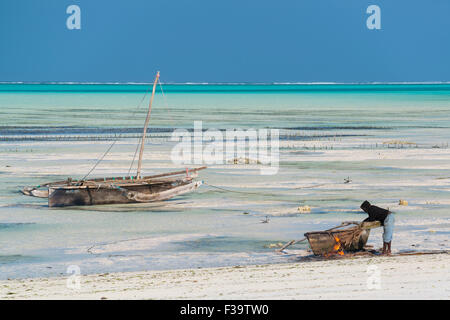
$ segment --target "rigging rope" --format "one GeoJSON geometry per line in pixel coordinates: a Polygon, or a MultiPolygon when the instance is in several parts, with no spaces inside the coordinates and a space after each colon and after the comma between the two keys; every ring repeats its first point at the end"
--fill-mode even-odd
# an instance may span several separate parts
{"type": "MultiPolygon", "coordinates": [[[[140,137],[137,145],[136,148],[131,164],[127,174],[129,176],[135,161],[135,160],[139,147],[142,138],[146,138],[144,137],[140,137]]],[[[159,77],[158,79],[158,83],[160,87],[161,92],[164,100],[165,105],[168,111],[170,120],[172,120],[171,115],[170,115],[168,106],[165,94],[164,93],[160,79],[159,77]]],[[[149,89],[148,89],[146,94],[147,94],[149,89]]],[[[142,104],[142,101],[141,102],[142,104]]]]}
{"type": "Polygon", "coordinates": [[[129,176],[131,171],[134,164],[135,159],[138,151],[139,150],[139,146],[141,143],[141,141],[142,137],[140,137],[137,144],[133,158],[128,171],[127,175],[129,176]]]}
{"type": "Polygon", "coordinates": [[[104,154],[100,157],[95,164],[91,169],[81,180],[83,181],[87,178],[86,177],[90,175],[90,174],[97,166],[103,159],[106,155],[111,149],[115,144],[117,142],[117,138],[109,147],[104,154]]]}
{"type": "Polygon", "coordinates": [[[173,120],[170,114],[168,105],[166,95],[164,93],[160,79],[159,77],[158,81],[160,88],[163,98],[165,106],[169,114],[169,117],[172,122],[173,120]]]}
{"type": "MultiPolygon", "coordinates": [[[[98,160],[90,170],[81,180],[85,180],[93,171],[97,166],[104,158],[116,143],[119,139],[119,137],[116,137],[116,138],[106,151],[98,160]]],[[[131,118],[135,118],[134,117],[141,106],[143,101],[144,101],[150,89],[150,86],[146,91],[143,97],[140,101],[137,107],[134,111],[131,117],[131,118]]],[[[136,155],[136,153],[134,154],[132,166],[136,155]]],[[[129,175],[131,168],[131,166],[129,172],[128,170],[128,175],[129,175]]],[[[141,141],[140,138],[139,141],[140,142],[141,141]]],[[[139,147],[139,142],[138,145],[139,147]]]]}

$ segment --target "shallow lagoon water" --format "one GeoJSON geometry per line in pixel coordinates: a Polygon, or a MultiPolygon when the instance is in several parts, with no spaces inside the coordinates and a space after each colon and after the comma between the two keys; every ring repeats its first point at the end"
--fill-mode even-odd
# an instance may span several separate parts
{"type": "MultiPolygon", "coordinates": [[[[204,128],[281,128],[279,173],[272,176],[261,175],[258,165],[213,165],[199,175],[206,183],[197,192],[181,196],[163,203],[49,209],[45,200],[22,196],[18,191],[21,187],[69,177],[78,178],[84,176],[117,136],[121,137],[106,158],[93,172],[93,176],[126,175],[134,153],[139,132],[144,120],[146,109],[145,103],[136,111],[147,87],[110,85],[104,91],[92,85],[55,87],[34,84],[33,91],[26,85],[1,85],[0,97],[0,279],[64,275],[69,265],[78,265],[83,273],[204,267],[296,261],[299,255],[308,255],[306,243],[298,245],[287,255],[278,255],[267,245],[302,238],[304,232],[330,228],[345,220],[362,220],[367,216],[358,209],[363,200],[389,208],[397,214],[393,246],[395,251],[418,249],[448,249],[450,228],[450,129],[450,85],[407,86],[347,86],[338,85],[316,86],[269,86],[165,86],[165,98],[159,93],[156,98],[148,142],[145,150],[144,175],[181,168],[170,161],[170,152],[174,144],[166,138],[173,128],[193,128],[193,121],[202,120],[204,128]],[[398,146],[382,144],[393,139],[418,144],[398,146]],[[297,207],[308,204],[312,209],[311,214],[299,214],[297,207]],[[215,186],[248,193],[226,192],[209,186],[215,186]],[[398,206],[398,199],[408,200],[409,206],[398,206]],[[348,184],[343,181],[348,177],[353,181],[348,184]],[[261,223],[267,216],[270,223],[261,223]]],[[[381,230],[373,230],[368,244],[381,247],[381,230]]]]}

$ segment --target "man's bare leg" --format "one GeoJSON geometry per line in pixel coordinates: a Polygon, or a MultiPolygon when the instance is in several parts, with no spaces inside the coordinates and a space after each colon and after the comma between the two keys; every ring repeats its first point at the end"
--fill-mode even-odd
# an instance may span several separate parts
{"type": "Polygon", "coordinates": [[[387,254],[388,243],[384,242],[383,241],[383,246],[382,253],[383,255],[387,254]]]}

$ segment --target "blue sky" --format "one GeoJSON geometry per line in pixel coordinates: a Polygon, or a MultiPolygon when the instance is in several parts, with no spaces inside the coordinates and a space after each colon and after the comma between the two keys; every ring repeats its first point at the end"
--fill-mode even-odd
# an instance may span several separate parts
{"type": "Polygon", "coordinates": [[[93,81],[144,82],[151,81],[156,70],[161,70],[161,79],[165,82],[309,82],[325,81],[348,82],[392,81],[450,81],[450,0],[444,0],[272,0],[222,0],[133,0],[127,1],[93,0],[0,0],[0,81],[93,81]],[[81,8],[81,30],[69,30],[66,26],[66,8],[74,3],[81,8]],[[367,7],[374,4],[381,8],[381,30],[370,30],[366,27],[367,7]]]}

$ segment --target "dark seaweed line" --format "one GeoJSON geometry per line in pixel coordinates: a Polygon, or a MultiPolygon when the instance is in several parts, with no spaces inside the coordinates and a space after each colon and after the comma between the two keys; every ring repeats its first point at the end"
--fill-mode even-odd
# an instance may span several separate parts
{"type": "MultiPolygon", "coordinates": [[[[113,141],[119,139],[140,138],[142,135],[116,135],[112,136],[108,135],[86,136],[38,136],[40,135],[32,136],[24,136],[4,137],[0,136],[0,141],[6,142],[10,142],[12,141],[16,142],[29,141],[113,141]]],[[[167,136],[151,136],[151,138],[167,138],[167,136]]]]}
{"type": "MultiPolygon", "coordinates": [[[[97,128],[91,127],[81,128],[67,128],[63,127],[55,128],[50,128],[46,127],[40,128],[18,128],[2,130],[0,126],[0,136],[37,136],[48,135],[46,136],[55,135],[70,135],[68,134],[77,135],[103,135],[107,134],[111,135],[130,134],[137,134],[142,132],[142,128],[97,128]]],[[[334,130],[340,130],[340,127],[325,127],[307,128],[309,127],[302,128],[281,128],[287,130],[319,131],[334,130]]],[[[181,128],[149,128],[148,133],[172,133],[173,131],[181,128]]],[[[359,130],[352,127],[345,127],[341,130],[359,130]]],[[[182,128],[188,132],[192,132],[195,130],[191,128],[182,128]]],[[[224,133],[227,129],[216,129],[224,133]]],[[[381,128],[376,128],[373,130],[381,130],[381,128]]],[[[361,129],[362,130],[369,130],[369,128],[361,129]]],[[[206,128],[201,131],[206,132],[206,128]]]]}
{"type": "MultiPolygon", "coordinates": [[[[106,135],[84,136],[68,136],[64,135],[60,136],[44,136],[40,135],[30,136],[11,136],[7,137],[3,136],[0,136],[0,141],[5,142],[12,142],[35,141],[111,141],[121,139],[128,139],[139,138],[142,136],[139,134],[135,134],[133,135],[127,134],[125,135],[106,135]]],[[[358,135],[356,134],[322,134],[320,135],[280,135],[279,138],[281,140],[302,141],[306,141],[316,139],[343,138],[344,137],[356,137],[369,136],[365,134],[358,135]]],[[[146,138],[149,139],[163,139],[168,140],[171,138],[166,135],[147,135],[146,138]]]]}
{"type": "MultiPolygon", "coordinates": [[[[7,135],[29,135],[72,134],[109,134],[138,133],[142,132],[142,128],[135,127],[133,128],[109,128],[87,127],[49,127],[0,127],[0,135],[6,136],[7,135]]],[[[173,131],[173,128],[149,128],[147,131],[157,133],[168,133],[173,131]]]]}
{"type": "MultiPolygon", "coordinates": [[[[142,128],[138,127],[93,127],[71,126],[0,126],[0,136],[5,136],[44,135],[89,134],[93,135],[106,134],[136,134],[142,132],[142,128]]],[[[290,127],[283,127],[279,128],[273,127],[265,127],[269,129],[276,129],[304,131],[316,131],[339,130],[384,130],[409,129],[444,129],[449,128],[444,126],[398,126],[394,127],[390,126],[367,126],[363,125],[359,126],[312,126],[290,127]]],[[[169,127],[154,127],[148,128],[148,132],[153,133],[170,133],[177,129],[183,129],[192,132],[193,128],[169,127]]],[[[223,132],[228,129],[216,129],[223,132]]],[[[203,131],[207,131],[209,129],[204,127],[203,131]]]]}

